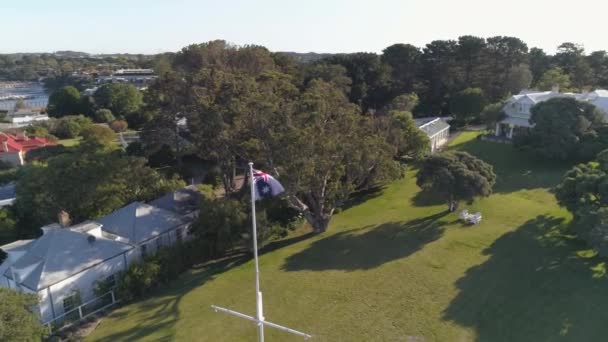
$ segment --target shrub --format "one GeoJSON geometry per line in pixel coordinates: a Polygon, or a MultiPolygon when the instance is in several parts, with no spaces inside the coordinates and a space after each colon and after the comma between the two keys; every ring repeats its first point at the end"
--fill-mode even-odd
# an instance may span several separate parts
{"type": "Polygon", "coordinates": [[[16,168],[10,168],[12,169],[0,170],[0,185],[3,185],[17,180],[17,173],[18,169],[16,168]]]}
{"type": "Polygon", "coordinates": [[[105,109],[100,109],[95,112],[93,116],[94,121],[100,123],[108,123],[112,122],[116,120],[114,116],[110,110],[103,108],[105,109]]]}
{"type": "Polygon", "coordinates": [[[69,148],[62,145],[57,145],[53,146],[46,146],[32,150],[27,153],[25,157],[25,161],[29,163],[35,161],[46,161],[50,158],[60,155],[69,151],[69,148]]]}
{"type": "MultiPolygon", "coordinates": [[[[131,265],[128,270],[120,274],[118,279],[117,294],[123,300],[132,300],[140,297],[148,293],[151,289],[160,284],[166,284],[173,280],[178,278],[180,274],[207,257],[205,243],[200,240],[194,240],[168,247],[163,248],[154,255],[139,263],[131,265]]],[[[100,292],[106,289],[100,281],[100,292]]]]}
{"type": "Polygon", "coordinates": [[[48,128],[44,126],[41,124],[35,124],[29,126],[25,128],[26,133],[27,133],[34,136],[41,137],[49,137],[50,135],[48,128]]]}
{"type": "Polygon", "coordinates": [[[0,264],[6,259],[8,255],[5,251],[0,248],[0,264]]]}
{"type": "Polygon", "coordinates": [[[118,132],[117,133],[126,131],[128,127],[128,123],[126,121],[122,120],[115,120],[110,123],[110,127],[114,132],[118,132]]]}
{"type": "Polygon", "coordinates": [[[116,138],[114,132],[110,129],[102,125],[93,125],[84,129],[81,134],[82,134],[85,143],[93,143],[98,145],[107,146],[111,144],[116,138]]]}
{"type": "Polygon", "coordinates": [[[159,276],[160,266],[152,260],[145,260],[145,261],[131,265],[127,270],[121,274],[119,284],[117,288],[117,292],[120,299],[128,301],[142,296],[150,291],[156,284],[159,276]]]}
{"type": "Polygon", "coordinates": [[[201,211],[197,220],[192,227],[193,232],[195,235],[208,243],[209,253],[213,257],[222,255],[227,251],[237,246],[242,241],[242,234],[246,232],[247,211],[243,204],[237,200],[229,198],[219,198],[215,199],[202,199],[201,207],[205,209],[201,211]]]}
{"type": "Polygon", "coordinates": [[[49,132],[54,135],[62,139],[69,139],[77,137],[81,134],[81,132],[92,125],[92,121],[88,118],[81,115],[75,116],[66,116],[59,119],[55,120],[50,123],[49,132]]]}

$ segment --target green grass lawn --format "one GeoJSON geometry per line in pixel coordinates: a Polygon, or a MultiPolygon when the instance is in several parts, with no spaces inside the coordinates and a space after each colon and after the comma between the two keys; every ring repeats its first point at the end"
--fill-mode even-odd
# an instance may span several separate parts
{"type": "Polygon", "coordinates": [[[83,139],[80,137],[76,137],[78,138],[66,139],[62,139],[57,141],[57,143],[66,147],[70,147],[75,146],[80,144],[80,141],[83,139]]]}
{"type": "MultiPolygon", "coordinates": [[[[494,195],[460,207],[483,212],[483,222],[476,226],[462,226],[455,214],[445,213],[446,205],[420,195],[414,179],[415,171],[377,193],[366,194],[367,201],[354,205],[335,216],[327,233],[320,235],[295,235],[280,243],[284,246],[264,254],[259,258],[266,319],[313,334],[316,341],[601,341],[608,337],[608,283],[603,260],[589,255],[585,246],[564,232],[570,217],[557,203],[548,189],[558,181],[567,167],[543,163],[506,145],[477,141],[475,133],[465,133],[452,143],[452,148],[468,151],[495,165],[499,178],[494,195]]],[[[92,341],[153,340],[208,341],[256,341],[256,329],[251,322],[213,311],[209,306],[215,304],[253,315],[255,311],[252,260],[230,259],[193,270],[172,285],[146,300],[123,307],[110,314],[88,338],[92,341]]],[[[286,333],[266,328],[267,341],[302,341],[286,333]]]]}

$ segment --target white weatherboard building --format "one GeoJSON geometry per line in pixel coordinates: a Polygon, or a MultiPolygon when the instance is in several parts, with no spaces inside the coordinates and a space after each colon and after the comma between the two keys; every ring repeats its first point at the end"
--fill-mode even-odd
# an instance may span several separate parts
{"type": "Polygon", "coordinates": [[[83,316],[83,310],[79,305],[96,299],[100,294],[94,292],[96,283],[103,282],[111,287],[115,286],[120,272],[126,270],[129,265],[157,251],[160,247],[174,244],[189,238],[188,229],[196,215],[198,196],[192,189],[185,188],[168,194],[155,201],[167,209],[143,203],[134,202],[107,215],[96,221],[88,221],[65,228],[56,223],[42,227],[43,235],[35,240],[20,240],[0,247],[7,254],[7,258],[0,264],[0,286],[38,295],[40,299],[38,309],[41,321],[46,324],[61,319],[68,313],[75,313],[77,318],[83,316]]]}
{"type": "Polygon", "coordinates": [[[595,105],[603,112],[608,120],[608,90],[596,90],[592,92],[580,93],[560,93],[557,88],[551,91],[537,92],[523,91],[519,94],[513,96],[508,100],[503,108],[506,118],[496,124],[495,135],[504,137],[511,139],[518,130],[524,130],[533,126],[529,122],[531,114],[530,111],[532,107],[538,103],[554,98],[574,98],[580,101],[588,102],[595,105]]]}
{"type": "Polygon", "coordinates": [[[39,313],[42,322],[47,322],[73,309],[81,302],[95,297],[93,290],[95,281],[112,280],[120,270],[124,270],[132,257],[133,246],[103,238],[100,224],[93,222],[87,222],[77,226],[62,228],[58,223],[43,227],[44,234],[36,240],[24,240],[0,247],[8,254],[8,258],[2,263],[0,270],[2,270],[0,285],[27,293],[37,294],[39,298],[39,313]]]}
{"type": "Polygon", "coordinates": [[[416,118],[415,121],[419,129],[426,133],[430,140],[431,153],[433,153],[443,146],[448,142],[450,125],[442,118],[438,117],[430,117],[428,118],[416,118]]]}

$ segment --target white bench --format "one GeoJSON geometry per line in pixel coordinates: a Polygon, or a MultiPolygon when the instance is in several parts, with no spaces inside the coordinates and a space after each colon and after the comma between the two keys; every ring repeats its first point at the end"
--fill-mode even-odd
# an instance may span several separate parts
{"type": "Polygon", "coordinates": [[[482,216],[480,212],[479,212],[472,214],[469,213],[468,210],[464,210],[460,213],[459,218],[464,221],[465,221],[465,223],[474,224],[478,224],[482,221],[482,216]]]}

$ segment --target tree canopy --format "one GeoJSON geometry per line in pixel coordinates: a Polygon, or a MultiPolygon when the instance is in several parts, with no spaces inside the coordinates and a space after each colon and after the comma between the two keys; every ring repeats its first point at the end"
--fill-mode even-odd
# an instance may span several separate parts
{"type": "Polygon", "coordinates": [[[439,193],[447,203],[450,211],[456,210],[459,200],[465,200],[470,201],[477,196],[487,196],[491,194],[496,180],[496,176],[492,166],[477,158],[465,152],[447,152],[431,155],[424,161],[420,170],[417,175],[417,184],[424,189],[439,193]]]}
{"type": "Polygon", "coordinates": [[[566,173],[561,183],[555,188],[555,195],[561,205],[567,208],[574,215],[574,222],[573,226],[580,237],[585,240],[594,248],[604,255],[608,255],[608,186],[608,149],[598,154],[597,160],[584,164],[577,165],[566,173]]]}
{"type": "Polygon", "coordinates": [[[606,131],[604,117],[597,107],[590,103],[578,101],[573,98],[555,98],[542,102],[532,107],[530,121],[534,126],[527,135],[525,135],[516,143],[521,147],[529,149],[549,159],[566,160],[589,160],[601,150],[604,143],[606,131]]]}
{"type": "Polygon", "coordinates": [[[544,72],[537,83],[537,87],[541,90],[545,90],[546,91],[554,89],[554,87],[557,87],[563,91],[570,88],[571,84],[570,76],[564,72],[561,68],[557,67],[548,70],[544,72]]]}
{"type": "Polygon", "coordinates": [[[49,97],[47,111],[51,117],[61,117],[67,115],[72,115],[81,114],[83,109],[80,92],[74,86],[65,86],[53,92],[49,97]]]}
{"type": "Polygon", "coordinates": [[[485,107],[487,102],[482,89],[478,88],[467,88],[455,94],[450,103],[450,108],[456,120],[466,123],[479,118],[480,114],[485,107]]]}
{"type": "Polygon", "coordinates": [[[137,115],[143,103],[143,95],[135,86],[125,83],[112,83],[100,87],[94,94],[95,103],[100,108],[104,108],[109,110],[116,116],[125,118],[131,127],[138,127],[145,123],[141,116],[137,115]]]}
{"type": "Polygon", "coordinates": [[[41,341],[47,334],[47,329],[41,325],[38,316],[28,309],[34,307],[38,304],[38,299],[36,295],[17,292],[11,289],[0,287],[0,340],[5,341],[41,341]]]}
{"type": "Polygon", "coordinates": [[[16,185],[17,199],[14,206],[20,229],[29,232],[23,235],[36,236],[40,227],[56,220],[57,213],[62,210],[66,210],[75,222],[98,218],[131,202],[138,200],[142,201],[152,199],[174,189],[184,186],[182,181],[175,179],[167,179],[146,165],[146,160],[142,158],[127,156],[121,151],[102,146],[107,138],[107,127],[100,135],[97,129],[93,129],[79,148],[69,153],[65,153],[49,158],[47,163],[37,163],[29,164],[20,169],[16,185]]]}

